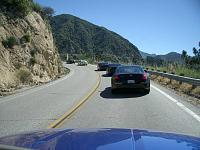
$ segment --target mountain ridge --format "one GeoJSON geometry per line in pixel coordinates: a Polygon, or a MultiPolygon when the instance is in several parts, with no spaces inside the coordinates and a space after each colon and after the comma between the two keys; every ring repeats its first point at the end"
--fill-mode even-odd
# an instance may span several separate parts
{"type": "Polygon", "coordinates": [[[63,14],[55,16],[51,19],[51,24],[54,38],[58,47],[59,51],[61,55],[66,53],[73,54],[78,54],[87,55],[91,57],[93,55],[100,55],[102,60],[110,60],[118,62],[132,62],[136,63],[142,61],[142,58],[137,47],[124,38],[120,35],[103,27],[94,24],[69,14],[63,14]]]}
{"type": "Polygon", "coordinates": [[[141,54],[143,59],[146,59],[147,57],[147,56],[161,59],[165,61],[166,62],[175,62],[183,64],[182,63],[184,62],[182,58],[180,53],[174,52],[170,52],[166,54],[159,55],[146,53],[147,52],[140,51],[140,55],[141,54]]]}

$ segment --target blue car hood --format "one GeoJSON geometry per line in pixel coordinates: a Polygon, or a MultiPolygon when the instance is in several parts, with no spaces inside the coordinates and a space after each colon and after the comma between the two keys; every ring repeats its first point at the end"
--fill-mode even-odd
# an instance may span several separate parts
{"type": "Polygon", "coordinates": [[[21,134],[17,135],[4,137],[0,138],[0,144],[20,147],[34,149],[54,149],[63,150],[61,149],[70,150],[200,150],[200,138],[182,135],[173,134],[158,132],[150,132],[145,130],[123,129],[112,129],[108,128],[108,129],[104,128],[104,129],[54,129],[47,130],[21,134]]]}

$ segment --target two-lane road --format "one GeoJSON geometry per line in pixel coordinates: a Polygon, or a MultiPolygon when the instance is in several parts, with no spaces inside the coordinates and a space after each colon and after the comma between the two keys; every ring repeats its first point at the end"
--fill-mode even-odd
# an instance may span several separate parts
{"type": "MultiPolygon", "coordinates": [[[[74,114],[69,119],[64,122],[63,128],[130,128],[145,129],[159,131],[179,133],[197,136],[200,137],[200,122],[193,117],[185,111],[179,107],[166,96],[156,90],[152,87],[156,87],[161,89],[168,93],[172,96],[177,99],[182,99],[182,98],[172,93],[168,90],[152,82],[152,85],[150,94],[145,95],[139,91],[132,93],[130,91],[128,92],[116,94],[111,94],[110,81],[110,77],[102,77],[100,86],[90,99],[74,114]]],[[[185,104],[199,114],[200,110],[196,108],[192,108],[191,104],[185,104]]],[[[102,75],[106,72],[98,72],[102,75]]]]}
{"type": "MultiPolygon", "coordinates": [[[[61,128],[130,128],[145,129],[168,132],[181,133],[200,137],[200,122],[197,117],[200,116],[200,109],[189,104],[183,100],[184,98],[177,95],[167,89],[152,82],[151,85],[151,90],[150,94],[146,95],[139,91],[133,93],[131,92],[120,93],[115,95],[111,94],[110,83],[110,77],[105,77],[101,76],[101,80],[100,85],[91,97],[67,119],[61,123],[61,128]],[[195,118],[189,110],[189,108],[196,116],[196,120],[195,118]],[[184,110],[185,105],[188,109],[184,110]]],[[[42,86],[35,88],[16,94],[2,98],[0,98],[0,136],[4,136],[9,134],[13,134],[26,131],[45,129],[51,124],[57,121],[64,114],[71,109],[91,91],[98,82],[98,74],[102,75],[106,72],[94,72],[95,66],[85,66],[67,65],[71,69],[71,73],[68,76],[42,86]]]]}

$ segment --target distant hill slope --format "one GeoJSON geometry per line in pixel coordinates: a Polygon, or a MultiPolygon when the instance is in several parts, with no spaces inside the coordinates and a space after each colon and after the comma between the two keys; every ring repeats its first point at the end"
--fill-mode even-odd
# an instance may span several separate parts
{"type": "Polygon", "coordinates": [[[157,57],[164,60],[164,61],[173,62],[183,63],[183,59],[181,58],[181,54],[180,54],[176,52],[171,52],[165,55],[159,55],[155,56],[157,57]]]}
{"type": "Polygon", "coordinates": [[[144,59],[148,56],[155,57],[163,60],[167,62],[172,62],[183,63],[183,59],[181,58],[181,54],[180,54],[176,52],[171,52],[164,55],[149,54],[142,51],[140,51],[140,53],[143,59],[144,59]]]}
{"type": "Polygon", "coordinates": [[[140,52],[140,53],[143,59],[144,59],[148,56],[155,57],[157,55],[155,54],[151,54],[141,51],[140,52]]]}
{"type": "Polygon", "coordinates": [[[76,17],[71,15],[65,14],[61,14],[63,15],[54,16],[52,20],[51,19],[51,24],[54,38],[56,41],[57,46],[61,55],[63,55],[67,53],[72,54],[82,54],[87,55],[90,57],[94,56],[96,54],[101,55],[101,59],[108,60],[116,61],[131,62],[137,62],[142,60],[142,58],[137,47],[121,36],[111,31],[110,31],[103,27],[98,26],[76,17]]]}

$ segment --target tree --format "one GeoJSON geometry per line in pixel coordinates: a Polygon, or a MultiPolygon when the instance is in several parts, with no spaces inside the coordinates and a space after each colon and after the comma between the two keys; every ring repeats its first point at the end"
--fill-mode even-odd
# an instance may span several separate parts
{"type": "Polygon", "coordinates": [[[196,57],[198,55],[198,51],[194,46],[193,51],[193,53],[196,57]]]}
{"type": "Polygon", "coordinates": [[[184,59],[188,56],[187,53],[187,51],[183,50],[182,53],[181,57],[184,59]]]}
{"type": "Polygon", "coordinates": [[[187,51],[183,50],[182,53],[181,57],[182,57],[185,62],[185,66],[186,64],[188,66],[190,63],[190,56],[188,56],[187,51]]]}
{"type": "Polygon", "coordinates": [[[49,7],[44,7],[42,10],[43,15],[48,17],[52,17],[53,16],[55,12],[53,8],[49,7]]]}
{"type": "MultiPolygon", "coordinates": [[[[198,49],[194,47],[193,50],[193,52],[194,56],[188,56],[187,52],[184,50],[182,52],[182,58],[184,59],[185,63],[186,66],[191,68],[200,70],[200,49],[198,49]]],[[[200,43],[199,44],[200,46],[200,43]]]]}

